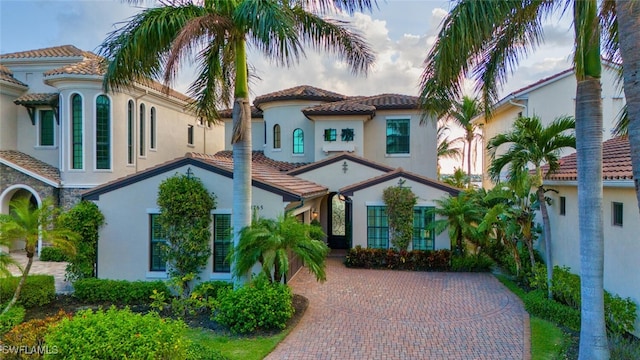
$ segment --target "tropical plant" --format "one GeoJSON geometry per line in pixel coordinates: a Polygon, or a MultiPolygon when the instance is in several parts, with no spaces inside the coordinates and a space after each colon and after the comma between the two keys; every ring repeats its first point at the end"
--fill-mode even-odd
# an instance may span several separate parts
{"type": "Polygon", "coordinates": [[[456,168],[453,174],[449,176],[448,176],[442,180],[443,182],[460,189],[464,189],[468,184],[468,177],[466,173],[460,168],[456,168]]]}
{"type": "MultiPolygon", "coordinates": [[[[548,298],[552,299],[551,286],[553,266],[552,257],[550,221],[546,205],[545,190],[543,186],[543,179],[557,171],[560,165],[559,161],[560,151],[566,148],[575,148],[576,137],[570,132],[575,128],[575,119],[565,116],[557,118],[546,127],[542,125],[540,118],[534,115],[533,117],[520,117],[515,120],[512,130],[505,134],[499,134],[489,140],[487,147],[491,160],[489,171],[491,178],[499,182],[502,170],[509,167],[509,181],[520,182],[524,180],[536,189],[537,203],[541,213],[543,221],[546,260],[547,268],[548,298]],[[504,145],[509,145],[508,151],[497,157],[498,149],[504,145]],[[535,173],[532,177],[529,173],[530,165],[535,173]],[[541,168],[546,164],[546,169],[541,168]],[[520,180],[523,176],[527,179],[520,180]]],[[[529,189],[523,189],[528,194],[519,194],[521,199],[528,198],[529,189]]]]}
{"type": "Polygon", "coordinates": [[[317,226],[300,223],[295,217],[289,214],[273,219],[258,218],[253,221],[252,225],[241,230],[239,243],[231,252],[229,257],[234,265],[232,271],[235,277],[242,276],[251,270],[257,262],[261,265],[263,273],[273,282],[281,282],[289,269],[289,261],[288,254],[291,252],[300,258],[311,273],[315,275],[317,280],[322,282],[326,280],[325,260],[330,250],[325,243],[313,238],[319,230],[317,226]]]}
{"type": "MultiPolygon", "coordinates": [[[[472,153],[474,143],[481,139],[480,129],[479,125],[473,122],[474,118],[482,113],[482,106],[479,100],[464,95],[460,102],[454,102],[451,108],[447,114],[447,118],[452,120],[463,129],[465,133],[462,139],[464,140],[467,153],[467,165],[468,187],[471,187],[471,175],[472,153]]],[[[464,153],[462,156],[462,161],[464,164],[464,153]]]]}
{"type": "MultiPolygon", "coordinates": [[[[598,4],[603,5],[600,18],[609,19],[611,1],[586,0],[582,1],[515,1],[495,2],[460,0],[451,10],[445,19],[435,44],[427,56],[421,80],[420,100],[426,116],[442,116],[452,108],[452,104],[462,97],[463,87],[461,83],[467,73],[473,75],[487,115],[491,112],[491,104],[497,102],[499,89],[516,67],[522,57],[527,55],[542,41],[543,29],[542,22],[555,12],[564,13],[569,7],[573,6],[575,42],[574,63],[577,82],[576,99],[576,123],[578,182],[579,226],[581,248],[582,312],[582,323],[580,341],[580,359],[608,359],[608,352],[604,319],[603,266],[604,250],[602,208],[602,123],[600,32],[598,4]]],[[[604,38],[617,42],[615,37],[604,38]]],[[[609,24],[618,24],[613,20],[609,24]]]]}
{"type": "Polygon", "coordinates": [[[32,206],[29,198],[24,197],[13,200],[10,204],[10,214],[0,214],[0,245],[9,245],[19,241],[24,242],[24,247],[28,261],[22,272],[22,276],[12,298],[2,312],[4,314],[15,304],[19,297],[31,269],[39,239],[62,249],[67,253],[72,255],[75,251],[75,242],[79,240],[78,234],[59,225],[56,216],[58,212],[51,199],[45,199],[37,209],[32,206]]]}
{"type": "Polygon", "coordinates": [[[391,238],[391,242],[397,249],[406,251],[413,238],[414,207],[417,202],[417,196],[408,188],[401,183],[397,186],[386,187],[383,191],[383,200],[387,209],[389,227],[391,238]]]}
{"type": "Polygon", "coordinates": [[[462,154],[462,150],[458,147],[454,147],[458,141],[458,139],[449,140],[449,135],[450,129],[446,121],[439,120],[437,126],[437,158],[438,166],[437,164],[438,179],[440,176],[441,170],[440,159],[458,159],[462,154]]]}
{"type": "MultiPolygon", "coordinates": [[[[182,61],[193,58],[200,71],[188,92],[196,100],[190,105],[197,115],[209,122],[218,122],[217,109],[222,104],[228,106],[233,95],[233,129],[232,136],[234,169],[233,184],[233,212],[234,244],[239,244],[239,230],[251,224],[251,113],[249,99],[247,44],[252,45],[266,57],[281,65],[293,65],[304,52],[304,44],[339,55],[351,68],[354,73],[366,72],[375,60],[372,52],[361,36],[346,26],[345,22],[323,18],[307,10],[315,9],[322,13],[332,10],[351,12],[368,9],[372,6],[372,0],[303,0],[297,1],[275,0],[256,1],[250,0],[208,0],[202,1],[168,0],[161,3],[161,7],[146,9],[134,16],[127,24],[111,33],[100,47],[100,53],[106,58],[108,65],[104,79],[104,89],[126,87],[149,78],[163,77],[165,85],[174,79],[182,61]]],[[[128,0],[134,4],[143,0],[128,0]]]]}
{"type": "Polygon", "coordinates": [[[482,209],[476,202],[472,200],[470,193],[462,191],[456,196],[445,196],[444,198],[435,200],[436,206],[433,210],[434,214],[443,218],[437,219],[431,224],[438,235],[448,228],[451,245],[456,248],[456,255],[463,255],[465,252],[465,239],[474,242],[478,235],[476,227],[482,220],[482,209]]]}

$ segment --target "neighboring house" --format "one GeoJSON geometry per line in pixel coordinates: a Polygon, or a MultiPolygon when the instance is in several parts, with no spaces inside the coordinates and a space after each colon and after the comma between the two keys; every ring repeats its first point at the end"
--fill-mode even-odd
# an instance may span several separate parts
{"type": "MultiPolygon", "coordinates": [[[[577,83],[573,69],[568,69],[515,91],[506,96],[493,106],[491,117],[487,119],[483,114],[474,120],[483,126],[483,156],[482,160],[483,172],[483,187],[488,188],[494,186],[486,172],[490,164],[490,158],[486,151],[486,142],[498,134],[510,132],[515,119],[519,116],[539,116],[544,127],[556,118],[563,115],[575,116],[575,98],[577,83]]],[[[617,80],[619,66],[614,63],[604,61],[601,81],[602,85],[603,119],[603,135],[605,141],[613,136],[612,131],[625,104],[624,94],[617,80]]],[[[497,156],[508,149],[506,145],[497,150],[497,156]]],[[[568,154],[574,151],[568,149],[562,154],[568,154]]]]}
{"type": "MultiPolygon", "coordinates": [[[[604,250],[604,289],[624,297],[629,297],[640,307],[640,278],[640,243],[637,238],[640,231],[640,219],[633,178],[629,143],[627,138],[618,137],[603,142],[603,194],[604,250]]],[[[553,243],[552,242],[553,265],[569,266],[573,273],[580,274],[580,250],[578,225],[577,169],[575,153],[562,158],[560,169],[544,181],[544,187],[554,190],[546,193],[553,200],[549,210],[553,243]]],[[[635,326],[636,336],[640,336],[640,309],[635,326]]]]}
{"type": "Polygon", "coordinates": [[[32,196],[37,203],[50,195],[66,209],[79,200],[82,191],[183,155],[191,151],[214,153],[222,149],[223,127],[203,126],[193,114],[185,109],[191,98],[151,81],[126,89],[104,93],[102,86],[104,68],[102,58],[90,52],[81,50],[71,45],[55,47],[0,55],[0,210],[5,214],[8,210],[8,203],[16,196],[32,196]]]}

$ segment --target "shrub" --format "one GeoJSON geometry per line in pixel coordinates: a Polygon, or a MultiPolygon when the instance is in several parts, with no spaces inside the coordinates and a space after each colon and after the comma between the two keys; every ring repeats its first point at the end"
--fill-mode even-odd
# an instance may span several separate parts
{"type": "Polygon", "coordinates": [[[419,250],[405,251],[399,251],[392,249],[374,249],[358,247],[350,249],[345,258],[345,266],[353,268],[358,268],[379,269],[383,268],[403,270],[434,271],[446,271],[450,269],[451,254],[450,250],[423,251],[419,250]]]}
{"type": "Polygon", "coordinates": [[[54,247],[44,247],[41,251],[40,257],[40,261],[61,262],[68,262],[68,257],[60,248],[54,247]]]}
{"type": "MultiPolygon", "coordinates": [[[[4,346],[19,347],[25,347],[36,350],[45,349],[45,336],[51,327],[56,325],[63,319],[70,319],[71,315],[61,310],[55,315],[42,319],[35,319],[25,322],[14,327],[2,337],[2,343],[4,346]]],[[[37,351],[27,352],[12,354],[16,359],[28,359],[41,358],[43,354],[37,351]]]]}
{"type": "MultiPolygon", "coordinates": [[[[18,303],[27,308],[36,306],[40,306],[48,304],[55,298],[55,281],[53,276],[49,275],[29,275],[22,289],[18,303]]],[[[0,301],[4,302],[12,298],[17,287],[20,277],[10,277],[0,279],[0,301]]]]}
{"type": "Polygon", "coordinates": [[[185,322],[163,319],[153,312],[144,315],[131,312],[128,308],[120,311],[113,307],[106,311],[100,310],[95,312],[91,310],[80,311],[71,319],[64,319],[46,335],[45,340],[48,347],[57,349],[57,354],[52,354],[51,359],[79,357],[108,360],[115,359],[186,359],[191,342],[184,335],[186,328],[185,322]]]}
{"type": "Polygon", "coordinates": [[[413,234],[413,227],[414,207],[418,201],[416,195],[412,192],[410,187],[404,187],[401,182],[398,186],[387,187],[383,191],[383,199],[387,210],[391,241],[392,245],[397,249],[405,252],[412,240],[413,234]]]}
{"type": "Polygon", "coordinates": [[[526,294],[523,299],[526,310],[532,315],[565,326],[570,329],[577,331],[580,331],[580,311],[563,304],[548,299],[546,292],[539,290],[535,290],[526,294]]]}
{"type": "Polygon", "coordinates": [[[216,321],[226,326],[234,333],[250,333],[260,330],[284,329],[288,320],[292,317],[294,310],[292,303],[293,294],[287,285],[276,283],[270,284],[265,276],[257,278],[251,283],[233,291],[229,291],[223,294],[220,300],[220,306],[215,316],[216,321]]]}
{"type": "Polygon", "coordinates": [[[494,264],[493,260],[486,255],[482,254],[477,255],[461,256],[456,256],[452,257],[451,262],[451,270],[459,272],[489,272],[494,264]]]}
{"type": "Polygon", "coordinates": [[[636,338],[626,338],[617,334],[615,334],[609,337],[610,358],[618,360],[635,360],[640,359],[640,341],[636,338]]]}
{"type": "MultiPolygon", "coordinates": [[[[7,313],[0,315],[0,334],[4,334],[23,321],[25,316],[25,308],[19,305],[13,305],[7,313]]],[[[1,305],[2,309],[6,308],[6,303],[1,305]]]]}
{"type": "Polygon", "coordinates": [[[233,289],[233,284],[225,281],[206,281],[208,282],[203,282],[194,287],[191,295],[195,297],[199,297],[207,299],[210,298],[218,299],[224,293],[228,291],[233,289]]]}
{"type": "Polygon", "coordinates": [[[144,281],[136,281],[114,280],[91,278],[77,280],[74,284],[74,291],[73,296],[83,301],[91,303],[108,302],[121,305],[148,303],[155,289],[158,293],[162,293],[167,297],[171,296],[165,282],[159,281],[148,282],[144,281]]]}

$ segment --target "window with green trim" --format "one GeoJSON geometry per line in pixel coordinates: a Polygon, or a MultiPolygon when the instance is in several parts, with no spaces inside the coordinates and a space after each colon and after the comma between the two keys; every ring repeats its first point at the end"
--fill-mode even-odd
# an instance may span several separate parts
{"type": "Polygon", "coordinates": [[[156,111],[155,107],[152,107],[150,111],[150,149],[154,149],[155,150],[157,146],[157,128],[156,111]]]}
{"type": "Polygon", "coordinates": [[[434,221],[433,207],[414,207],[413,235],[412,244],[412,249],[417,250],[434,250],[434,230],[429,228],[434,221]]]}
{"type": "Polygon", "coordinates": [[[276,149],[280,149],[281,147],[281,129],[279,124],[275,124],[273,128],[273,148],[276,149]]]}
{"type": "Polygon", "coordinates": [[[327,141],[331,142],[336,141],[337,137],[337,133],[336,129],[325,129],[324,132],[324,140],[327,141]]]}
{"type": "Polygon", "coordinates": [[[144,104],[140,104],[139,123],[139,156],[143,157],[146,155],[145,150],[145,124],[145,114],[146,110],[144,104]]]}
{"type": "Polygon", "coordinates": [[[230,264],[226,259],[227,256],[232,245],[231,218],[231,214],[214,214],[214,228],[213,265],[213,272],[230,272],[230,264]]]}
{"type": "Polygon", "coordinates": [[[374,248],[387,249],[389,246],[389,235],[388,218],[385,206],[367,206],[367,248],[374,248]]]}
{"type": "Polygon", "coordinates": [[[158,220],[159,214],[150,214],[150,264],[149,271],[166,271],[166,262],[164,256],[163,247],[166,243],[166,236],[158,220]]]}
{"type": "Polygon", "coordinates": [[[293,154],[304,154],[304,134],[303,130],[298,128],[293,131],[293,154]]]}
{"type": "Polygon", "coordinates": [[[346,129],[342,129],[341,134],[341,140],[346,142],[355,140],[354,139],[354,129],[348,128],[344,128],[346,129]]]}
{"type": "Polygon", "coordinates": [[[108,97],[104,95],[99,95],[96,100],[96,128],[95,132],[96,136],[96,169],[110,169],[111,158],[110,157],[111,136],[110,131],[111,122],[110,115],[110,101],[108,97]]]}
{"type": "Polygon", "coordinates": [[[54,114],[52,110],[40,110],[39,127],[39,146],[54,146],[54,114]]]}
{"type": "Polygon", "coordinates": [[[623,225],[623,203],[617,202],[613,202],[612,205],[612,223],[614,226],[618,226],[622,227],[623,225]]]}
{"type": "Polygon", "coordinates": [[[131,99],[128,103],[127,116],[128,116],[127,123],[127,164],[133,164],[135,156],[134,155],[134,135],[135,131],[134,110],[134,103],[131,99]]]}
{"type": "Polygon", "coordinates": [[[409,119],[387,119],[386,124],[386,154],[410,154],[410,124],[409,119]]]}
{"type": "Polygon", "coordinates": [[[82,134],[83,136],[82,109],[82,97],[78,94],[73,94],[71,101],[71,152],[71,169],[83,169],[83,141],[82,134]]]}

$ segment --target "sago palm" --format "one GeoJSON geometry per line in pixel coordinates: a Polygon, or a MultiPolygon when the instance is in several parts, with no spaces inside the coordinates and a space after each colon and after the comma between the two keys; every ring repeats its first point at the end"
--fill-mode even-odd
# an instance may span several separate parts
{"type": "MultiPolygon", "coordinates": [[[[518,65],[519,60],[533,51],[543,39],[543,21],[555,13],[567,14],[572,6],[575,38],[574,56],[575,74],[578,83],[576,93],[576,123],[578,179],[579,225],[581,252],[581,262],[582,322],[579,353],[580,359],[606,359],[609,355],[604,318],[603,263],[604,252],[602,200],[602,123],[600,36],[600,27],[598,15],[598,2],[594,0],[572,1],[564,0],[475,1],[469,0],[459,0],[444,20],[436,42],[425,60],[425,69],[422,75],[420,99],[426,115],[444,116],[456,101],[462,97],[463,90],[462,79],[469,74],[473,76],[487,114],[491,112],[491,105],[499,100],[498,91],[518,65]]],[[[611,1],[602,1],[603,8],[611,1]]]]}
{"type": "MultiPolygon", "coordinates": [[[[277,64],[287,66],[294,64],[304,52],[305,45],[335,54],[347,63],[354,73],[365,73],[373,63],[372,51],[360,35],[349,28],[345,22],[326,19],[307,10],[314,9],[324,13],[334,9],[351,12],[372,7],[371,0],[207,0],[201,1],[167,0],[160,7],[147,9],[136,15],[124,26],[111,33],[101,46],[100,53],[108,60],[108,68],[103,80],[106,89],[130,86],[133,82],[144,82],[147,78],[163,79],[166,85],[173,80],[182,62],[191,61],[197,65],[198,75],[188,90],[194,101],[191,105],[197,115],[209,122],[218,122],[217,109],[221,106],[228,106],[233,96],[233,133],[232,137],[234,166],[233,187],[233,215],[234,245],[238,243],[238,231],[251,223],[251,117],[248,80],[247,46],[249,45],[277,64]]],[[[143,0],[130,0],[132,4],[143,0]]]]}

